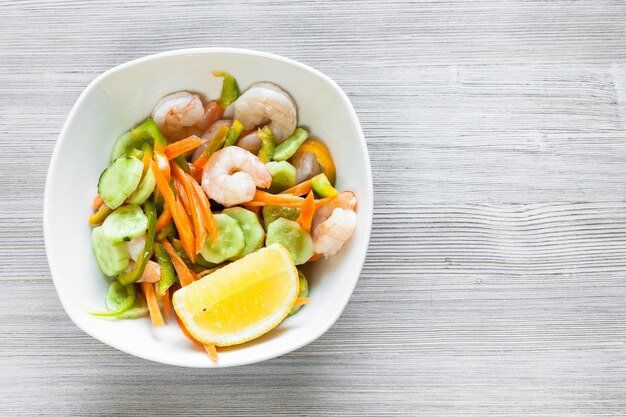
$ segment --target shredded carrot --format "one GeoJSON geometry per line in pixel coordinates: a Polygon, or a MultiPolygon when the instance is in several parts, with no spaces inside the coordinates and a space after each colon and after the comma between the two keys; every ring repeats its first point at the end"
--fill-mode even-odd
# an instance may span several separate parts
{"type": "Polygon", "coordinates": [[[174,175],[173,180],[175,190],[177,195],[177,199],[179,199],[182,203],[184,208],[188,215],[191,215],[191,203],[190,198],[185,189],[181,181],[174,175]]]}
{"type": "Polygon", "coordinates": [[[151,159],[152,161],[153,152],[147,151],[146,150],[143,154],[142,159],[143,167],[142,172],[142,176],[145,176],[146,173],[150,167],[151,159]]]}
{"type": "Polygon", "coordinates": [[[334,197],[326,197],[328,198],[318,199],[320,200],[315,200],[315,210],[319,209],[322,206],[329,202],[334,197]]]}
{"type": "Polygon", "coordinates": [[[312,190],[307,196],[301,208],[301,213],[297,219],[297,221],[300,225],[307,233],[310,232],[311,228],[312,221],[315,210],[315,201],[314,196],[312,190]]]}
{"type": "Polygon", "coordinates": [[[104,201],[102,197],[98,194],[94,197],[92,204],[92,208],[95,210],[98,210],[104,203],[104,201]]]}
{"type": "Polygon", "coordinates": [[[217,226],[216,221],[210,209],[210,204],[207,196],[204,191],[200,186],[200,185],[190,179],[189,183],[190,183],[193,189],[196,201],[199,205],[200,213],[203,218],[203,222],[213,242],[215,242],[217,238],[217,226]]]}
{"type": "Polygon", "coordinates": [[[321,253],[317,253],[312,256],[311,257],[307,262],[314,262],[320,259],[321,259],[322,255],[321,253]]]}
{"type": "Polygon", "coordinates": [[[205,141],[194,135],[187,138],[173,143],[168,145],[165,149],[165,154],[168,159],[171,160],[179,156],[196,148],[205,142],[205,141]]]}
{"type": "Polygon", "coordinates": [[[159,307],[154,285],[153,283],[142,282],[141,286],[145,296],[150,316],[152,323],[155,327],[164,325],[164,321],[159,307]]]}
{"type": "Polygon", "coordinates": [[[213,362],[217,363],[218,361],[218,357],[216,347],[214,344],[204,344],[204,347],[209,356],[213,362]]]}
{"type": "Polygon", "coordinates": [[[301,207],[304,202],[303,198],[291,195],[281,194],[273,194],[263,191],[257,190],[252,201],[257,202],[274,205],[278,205],[286,207],[301,207]]]}
{"type": "Polygon", "coordinates": [[[201,278],[212,273],[221,268],[221,266],[213,268],[210,269],[207,269],[201,272],[197,275],[197,278],[201,278]]]}
{"type": "Polygon", "coordinates": [[[293,307],[297,307],[302,305],[307,304],[312,301],[312,299],[308,297],[297,297],[293,305],[293,307]]]}
{"type": "Polygon", "coordinates": [[[207,237],[207,228],[204,224],[200,206],[201,204],[198,200],[192,183],[196,183],[193,179],[186,175],[184,171],[174,163],[172,169],[175,179],[179,181],[183,188],[184,194],[186,194],[189,204],[188,211],[191,215],[194,229],[195,239],[195,252],[196,254],[200,252],[207,237]]]}
{"type": "Polygon", "coordinates": [[[201,183],[202,180],[203,170],[198,170],[194,168],[189,175],[198,183],[201,183]]]}
{"type": "Polygon", "coordinates": [[[176,252],[170,243],[167,239],[160,240],[160,242],[170,257],[171,260],[180,282],[182,286],[186,286],[194,282],[194,275],[181,258],[176,252]]]}
{"type": "Polygon", "coordinates": [[[185,209],[179,199],[177,199],[176,202],[179,212],[183,213],[183,217],[182,222],[185,224],[182,226],[186,231],[184,237],[180,232],[180,228],[177,227],[180,237],[183,248],[185,252],[191,261],[195,263],[196,259],[195,246],[195,237],[193,233],[192,226],[190,220],[188,216],[185,212],[185,209]]]}
{"type": "Polygon", "coordinates": [[[171,213],[173,219],[186,252],[190,257],[190,259],[195,259],[195,252],[193,251],[194,241],[193,232],[189,223],[189,218],[182,208],[179,201],[175,197],[169,186],[169,182],[165,178],[157,166],[156,162],[152,161],[152,169],[155,177],[157,189],[164,197],[166,205],[171,213]]]}
{"type": "Polygon", "coordinates": [[[197,345],[203,348],[203,344],[194,338],[188,331],[186,327],[180,318],[175,314],[176,319],[181,330],[186,337],[191,341],[197,345]]]}
{"type": "Polygon", "coordinates": [[[163,308],[164,314],[167,319],[170,319],[170,302],[169,287],[165,292],[164,296],[163,297],[163,308]]]}
{"type": "Polygon", "coordinates": [[[164,210],[159,217],[157,221],[156,228],[157,232],[163,229],[168,226],[172,218],[170,210],[167,204],[164,208],[164,210]]]}
{"type": "Polygon", "coordinates": [[[291,194],[297,196],[301,196],[309,193],[312,189],[310,180],[307,180],[290,188],[282,192],[282,194],[291,194]]]}
{"type": "Polygon", "coordinates": [[[242,205],[250,209],[256,208],[257,209],[266,205],[267,205],[267,203],[256,201],[252,201],[244,203],[242,205]]]}

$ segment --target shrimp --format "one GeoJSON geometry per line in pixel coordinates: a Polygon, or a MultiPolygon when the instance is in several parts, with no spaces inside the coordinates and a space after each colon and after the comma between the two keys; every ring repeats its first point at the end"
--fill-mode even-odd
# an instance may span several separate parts
{"type": "Polygon", "coordinates": [[[247,90],[233,103],[234,109],[234,118],[238,120],[243,124],[245,129],[248,130],[264,124],[269,120],[269,127],[273,132],[277,144],[282,142],[286,138],[294,132],[297,122],[297,112],[295,103],[289,95],[279,87],[271,83],[263,82],[254,84],[247,90]]]}
{"type": "Polygon", "coordinates": [[[260,150],[262,145],[261,140],[258,135],[258,131],[255,131],[243,137],[237,142],[237,146],[238,146],[256,155],[260,150]]]}
{"type": "Polygon", "coordinates": [[[265,165],[256,155],[236,146],[230,146],[215,153],[211,156],[204,169],[202,177],[202,187],[210,198],[227,207],[251,201],[254,197],[257,187],[267,188],[271,185],[272,177],[265,165]]]}
{"type": "Polygon", "coordinates": [[[292,161],[293,166],[296,168],[296,183],[300,183],[313,177],[318,174],[322,172],[322,169],[318,162],[316,155],[311,152],[303,152],[298,156],[294,157],[292,161]]]}
{"type": "Polygon", "coordinates": [[[316,253],[322,254],[326,259],[335,255],[351,237],[355,230],[357,222],[357,216],[354,210],[358,200],[354,193],[346,191],[338,195],[329,202],[319,208],[315,214],[312,221],[312,231],[313,247],[316,253]]]}
{"type": "Polygon", "coordinates": [[[201,139],[206,140],[203,144],[196,148],[192,156],[191,162],[194,162],[198,159],[204,150],[208,145],[209,141],[213,138],[218,129],[223,125],[230,127],[232,124],[232,120],[218,120],[210,126],[206,132],[202,135],[201,139]]]}
{"type": "Polygon", "coordinates": [[[157,104],[152,113],[152,117],[159,128],[164,135],[169,138],[178,137],[182,131],[186,130],[185,128],[193,126],[203,120],[205,113],[204,107],[198,95],[185,91],[180,91],[163,97],[157,104]]]}

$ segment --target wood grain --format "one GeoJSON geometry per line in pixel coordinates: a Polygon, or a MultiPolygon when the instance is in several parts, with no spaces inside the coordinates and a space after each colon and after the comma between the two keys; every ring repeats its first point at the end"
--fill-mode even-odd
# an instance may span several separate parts
{"type": "Polygon", "coordinates": [[[291,415],[601,416],[626,414],[626,61],[626,3],[619,1],[337,1],[293,2],[265,1],[196,2],[0,0],[0,281],[3,285],[0,314],[0,415],[92,416],[291,415]],[[344,314],[328,333],[301,350],[261,364],[212,372],[161,366],[125,355],[83,334],[63,312],[50,279],[42,239],[42,197],[48,161],[64,119],[83,88],[102,71],[133,58],[164,50],[200,46],[232,46],[264,50],[294,58],[324,71],[346,89],[366,133],[374,174],[376,201],[373,235],[362,278],[344,314]]]}

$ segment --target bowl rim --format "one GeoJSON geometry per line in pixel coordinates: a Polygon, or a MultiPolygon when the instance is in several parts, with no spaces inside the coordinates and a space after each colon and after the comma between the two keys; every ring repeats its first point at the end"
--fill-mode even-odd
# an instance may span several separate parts
{"type": "Polygon", "coordinates": [[[43,229],[46,254],[51,277],[61,304],[72,322],[84,332],[96,339],[118,350],[134,356],[154,362],[176,366],[192,368],[221,368],[245,365],[269,360],[299,349],[321,337],[335,324],[345,309],[360,277],[368,250],[373,220],[374,194],[370,159],[365,138],[355,110],[347,95],[336,82],[320,71],[298,61],[275,54],[243,48],[217,47],[202,47],[171,50],[145,56],[128,61],[106,70],[91,81],[81,93],[72,107],[65,121],[55,144],[46,175],[43,206],[43,229]],[[53,220],[50,213],[52,178],[60,153],[60,147],[65,139],[68,129],[87,96],[101,80],[112,74],[133,66],[167,57],[192,54],[211,54],[215,53],[225,53],[266,58],[293,66],[323,79],[332,86],[347,106],[353,123],[357,129],[359,144],[363,153],[366,172],[367,196],[371,202],[370,209],[361,216],[366,222],[363,238],[367,244],[365,251],[357,255],[359,261],[358,268],[352,280],[350,292],[340,300],[341,307],[336,315],[324,323],[319,331],[291,345],[280,348],[272,352],[231,364],[200,362],[196,365],[177,362],[174,358],[164,358],[125,345],[91,330],[89,326],[83,325],[68,306],[69,301],[60,290],[56,269],[56,262],[51,253],[52,238],[49,226],[53,220]]]}

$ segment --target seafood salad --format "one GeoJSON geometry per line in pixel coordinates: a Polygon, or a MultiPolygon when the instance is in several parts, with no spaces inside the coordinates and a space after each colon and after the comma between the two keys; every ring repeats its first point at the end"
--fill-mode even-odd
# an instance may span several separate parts
{"type": "Polygon", "coordinates": [[[103,274],[112,278],[105,299],[106,309],[90,314],[115,319],[135,319],[147,316],[155,327],[173,318],[185,335],[217,361],[218,347],[244,343],[269,331],[310,302],[307,279],[298,266],[335,256],[352,236],[357,224],[357,197],[353,192],[337,190],[334,186],[337,174],[331,153],[325,144],[298,125],[297,105],[293,98],[278,85],[267,82],[254,83],[241,93],[236,78],[225,72],[214,71],[212,75],[222,78],[221,94],[218,99],[206,101],[199,95],[189,91],[179,91],[165,96],[157,102],[149,118],[120,136],[113,145],[109,166],[100,175],[89,221],[92,228],[92,246],[96,262],[103,274]]]}

